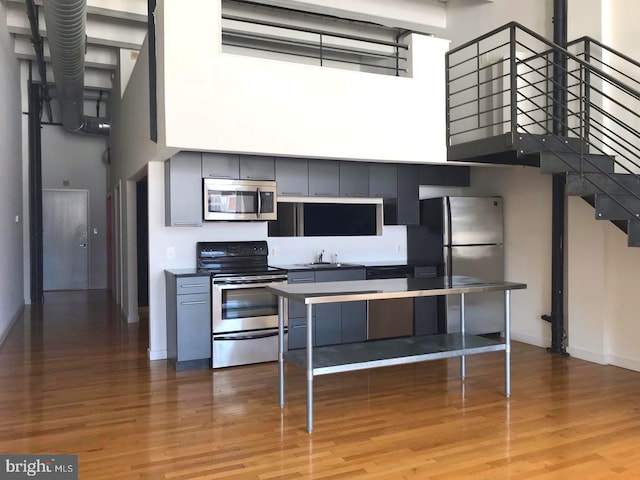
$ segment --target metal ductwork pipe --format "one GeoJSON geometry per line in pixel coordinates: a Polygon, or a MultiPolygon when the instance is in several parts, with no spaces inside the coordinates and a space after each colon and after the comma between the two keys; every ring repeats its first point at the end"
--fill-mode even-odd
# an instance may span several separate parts
{"type": "Polygon", "coordinates": [[[108,135],[110,131],[110,124],[106,118],[88,117],[84,115],[84,62],[86,39],[86,0],[45,0],[43,4],[52,65],[56,87],[56,92],[62,115],[62,125],[68,130],[79,133],[108,135]]]}

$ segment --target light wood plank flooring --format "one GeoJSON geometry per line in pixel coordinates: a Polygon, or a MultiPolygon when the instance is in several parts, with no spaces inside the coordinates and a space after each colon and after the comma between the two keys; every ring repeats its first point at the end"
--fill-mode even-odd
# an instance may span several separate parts
{"type": "Polygon", "coordinates": [[[282,411],[277,405],[277,369],[275,364],[176,373],[163,361],[148,362],[146,354],[147,332],[144,325],[124,325],[105,291],[48,294],[43,309],[28,308],[0,348],[0,451],[4,453],[79,453],[80,478],[84,480],[115,479],[578,479],[640,479],[640,373],[547,354],[545,349],[514,343],[512,398],[503,397],[503,356],[500,352],[468,358],[468,376],[463,385],[458,378],[458,359],[318,377],[315,382],[315,431],[309,436],[305,431],[305,380],[303,371],[287,368],[286,406],[282,411]]]}

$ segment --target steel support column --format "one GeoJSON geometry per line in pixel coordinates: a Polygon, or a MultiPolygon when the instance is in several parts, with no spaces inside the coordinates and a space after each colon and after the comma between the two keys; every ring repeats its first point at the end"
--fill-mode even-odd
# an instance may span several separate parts
{"type": "MultiPolygon", "coordinates": [[[[556,354],[566,354],[564,342],[564,242],[566,201],[565,192],[565,177],[561,174],[555,174],[552,180],[552,266],[551,293],[551,324],[552,342],[550,352],[556,354]]],[[[561,52],[554,52],[553,79],[553,133],[558,136],[567,137],[567,59],[561,52]]],[[[567,42],[567,0],[554,0],[553,22],[554,42],[565,49],[567,42]]]]}
{"type": "Polygon", "coordinates": [[[43,304],[43,238],[42,215],[42,186],[41,163],[41,110],[42,106],[41,87],[29,80],[29,89],[28,133],[29,157],[28,173],[29,177],[29,214],[30,236],[30,295],[32,304],[43,304]]]}

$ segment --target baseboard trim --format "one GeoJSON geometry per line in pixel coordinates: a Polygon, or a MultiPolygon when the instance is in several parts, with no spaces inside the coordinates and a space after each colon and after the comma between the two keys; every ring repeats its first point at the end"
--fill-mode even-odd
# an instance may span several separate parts
{"type": "Polygon", "coordinates": [[[544,348],[548,347],[551,343],[549,339],[542,338],[524,334],[522,334],[515,332],[511,332],[511,339],[517,341],[528,344],[544,348]]]}
{"type": "Polygon", "coordinates": [[[17,311],[8,325],[6,329],[0,336],[0,345],[2,345],[12,329],[17,321],[23,313],[25,308],[25,304],[23,303],[18,309],[17,311]]]}
{"type": "Polygon", "coordinates": [[[567,352],[571,356],[583,360],[598,364],[605,365],[609,363],[606,355],[600,354],[571,347],[567,347],[567,352]]]}
{"type": "Polygon", "coordinates": [[[607,355],[606,357],[609,364],[618,367],[640,372],[640,360],[631,359],[623,357],[619,357],[614,355],[607,355]]]}
{"type": "Polygon", "coordinates": [[[150,360],[163,360],[167,358],[167,351],[166,349],[162,350],[151,350],[150,348],[147,349],[149,361],[150,360]]]}

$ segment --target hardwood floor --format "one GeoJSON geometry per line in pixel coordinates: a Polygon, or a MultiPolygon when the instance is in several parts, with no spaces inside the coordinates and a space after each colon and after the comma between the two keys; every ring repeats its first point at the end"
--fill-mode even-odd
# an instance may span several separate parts
{"type": "Polygon", "coordinates": [[[275,364],[176,373],[163,361],[148,362],[146,355],[147,332],[143,325],[124,325],[105,291],[48,294],[42,310],[28,308],[0,347],[0,451],[4,453],[78,453],[81,479],[438,479],[640,479],[640,373],[547,354],[543,349],[517,343],[512,348],[512,399],[503,397],[503,356],[499,353],[468,357],[468,379],[462,384],[458,378],[458,360],[452,360],[316,377],[315,429],[311,436],[305,432],[304,372],[287,368],[286,406],[282,411],[277,405],[277,369],[275,364]]]}

